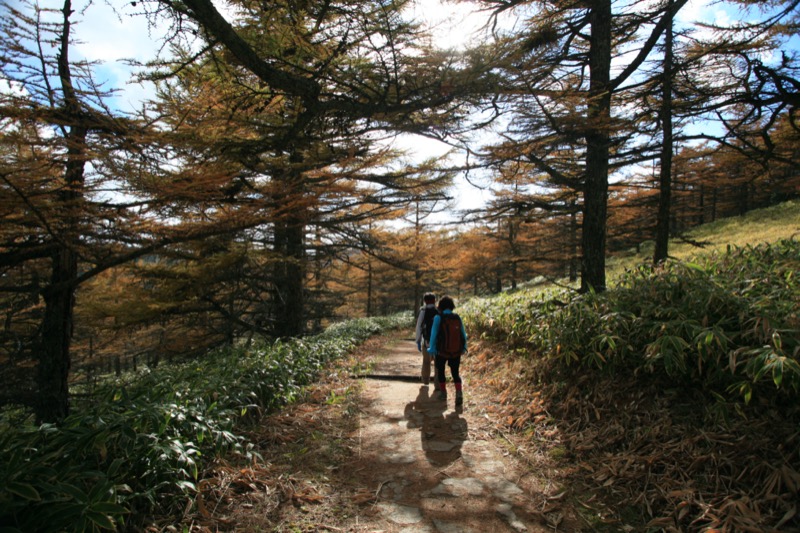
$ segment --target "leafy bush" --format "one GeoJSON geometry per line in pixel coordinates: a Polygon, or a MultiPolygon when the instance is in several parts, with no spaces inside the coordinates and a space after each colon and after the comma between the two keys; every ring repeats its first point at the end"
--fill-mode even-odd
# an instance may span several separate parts
{"type": "Polygon", "coordinates": [[[767,391],[771,388],[795,396],[800,388],[800,284],[795,273],[800,269],[800,242],[787,240],[769,245],[736,249],[702,258],[693,263],[671,262],[659,267],[642,266],[625,274],[616,287],[604,293],[572,294],[566,290],[535,294],[524,292],[492,299],[472,300],[462,307],[461,313],[476,332],[500,337],[509,342],[526,346],[529,353],[545,356],[563,368],[578,365],[610,371],[650,371],[708,386],[712,391],[737,393],[749,402],[755,390],[767,391]]]}
{"type": "Polygon", "coordinates": [[[408,315],[356,320],[334,325],[315,337],[218,350],[199,360],[148,370],[102,385],[89,404],[75,411],[61,426],[11,428],[6,422],[0,442],[0,531],[103,531],[124,525],[126,514],[141,515],[178,508],[194,490],[205,465],[221,453],[252,454],[252,447],[237,430],[264,413],[294,400],[328,362],[343,356],[368,337],[385,329],[411,326],[412,316],[408,315]]]}

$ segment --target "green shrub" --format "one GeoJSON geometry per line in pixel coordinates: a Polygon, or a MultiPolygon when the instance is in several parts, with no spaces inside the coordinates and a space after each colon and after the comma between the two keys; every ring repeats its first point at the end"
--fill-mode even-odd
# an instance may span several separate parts
{"type": "Polygon", "coordinates": [[[413,317],[409,315],[355,320],[333,326],[314,337],[217,350],[202,359],[140,372],[102,385],[91,402],[78,409],[59,426],[13,428],[7,422],[0,441],[0,527],[4,531],[104,531],[123,525],[128,515],[140,516],[180,509],[193,492],[205,466],[218,455],[225,453],[252,454],[252,447],[238,431],[256,416],[293,401],[329,361],[342,357],[362,341],[384,329],[411,326],[413,317]]]}
{"type": "Polygon", "coordinates": [[[545,357],[563,369],[575,365],[608,371],[655,372],[686,384],[695,383],[719,392],[735,392],[749,402],[755,390],[766,392],[771,388],[785,394],[796,395],[800,386],[800,286],[796,274],[800,269],[800,244],[794,239],[760,246],[735,249],[701,258],[692,263],[674,261],[658,267],[642,266],[626,273],[616,286],[603,293],[538,292],[524,291],[496,298],[471,300],[460,311],[474,332],[498,337],[513,344],[525,344],[529,354],[545,357]]]}

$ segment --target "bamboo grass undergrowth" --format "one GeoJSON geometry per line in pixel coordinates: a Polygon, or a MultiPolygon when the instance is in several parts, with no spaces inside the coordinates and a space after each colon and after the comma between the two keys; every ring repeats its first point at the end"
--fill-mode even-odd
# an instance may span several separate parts
{"type": "Polygon", "coordinates": [[[365,339],[384,330],[411,326],[411,317],[407,314],[354,320],[334,325],[315,337],[258,343],[217,350],[197,360],[145,370],[103,383],[89,401],[79,404],[61,426],[10,425],[7,420],[0,420],[4,430],[0,436],[0,531],[98,531],[141,527],[142,517],[182,509],[195,492],[205,466],[221,454],[238,454],[246,458],[255,458],[254,446],[246,440],[244,429],[265,414],[297,399],[328,362],[343,357],[365,339]]]}
{"type": "Polygon", "coordinates": [[[796,273],[800,270],[800,241],[792,239],[752,246],[736,247],[697,257],[692,261],[671,260],[657,267],[642,264],[620,276],[615,286],[602,293],[579,294],[567,289],[532,290],[468,301],[460,310],[473,334],[485,335],[508,343],[547,370],[567,375],[571,366],[600,372],[651,373],[704,389],[721,397],[737,397],[748,404],[756,393],[795,399],[800,391],[800,288],[796,273]]]}

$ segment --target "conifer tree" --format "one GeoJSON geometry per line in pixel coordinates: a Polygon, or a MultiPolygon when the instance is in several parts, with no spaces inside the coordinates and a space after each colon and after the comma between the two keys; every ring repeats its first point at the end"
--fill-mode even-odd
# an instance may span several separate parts
{"type": "MultiPolygon", "coordinates": [[[[208,0],[193,0],[183,3],[162,2],[182,25],[195,25],[198,33],[208,42],[205,53],[191,59],[192,66],[205,62],[223,83],[230,102],[237,102],[227,119],[237,122],[242,139],[230,138],[207,148],[216,157],[230,159],[244,174],[252,195],[260,199],[264,224],[269,225],[275,259],[272,272],[274,287],[272,315],[278,337],[302,334],[307,326],[308,235],[321,235],[337,247],[358,236],[347,228],[368,217],[381,217],[411,199],[415,171],[389,169],[390,154],[376,144],[380,137],[401,130],[433,131],[448,127],[464,113],[453,103],[454,95],[442,89],[442,80],[452,68],[441,62],[442,56],[433,58],[413,52],[418,31],[400,16],[405,2],[357,2],[353,1],[263,4],[239,3],[236,20],[226,20],[208,0]],[[434,108],[438,112],[427,118],[422,112],[434,108]]],[[[179,76],[198,67],[187,66],[188,51],[168,67],[179,76]]]]}

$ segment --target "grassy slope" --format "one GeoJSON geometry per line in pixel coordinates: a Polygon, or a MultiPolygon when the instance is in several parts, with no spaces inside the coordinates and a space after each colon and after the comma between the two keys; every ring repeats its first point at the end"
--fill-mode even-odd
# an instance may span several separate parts
{"type": "MultiPolygon", "coordinates": [[[[668,376],[643,373],[606,373],[582,367],[555,373],[542,369],[548,363],[527,351],[524,342],[516,343],[509,334],[510,345],[484,339],[473,344],[469,365],[475,386],[497,395],[498,400],[494,413],[500,423],[514,429],[522,449],[538,457],[548,457],[560,483],[584,519],[587,531],[800,531],[800,517],[796,504],[800,482],[800,439],[797,432],[800,416],[797,409],[760,399],[749,406],[735,400],[724,400],[696,386],[669,380],[668,376]]],[[[800,235],[800,202],[792,202],[699,227],[686,234],[684,240],[704,243],[703,248],[680,241],[671,243],[670,255],[683,260],[732,247],[747,247],[800,235]]],[[[610,286],[624,270],[649,261],[652,246],[643,245],[639,253],[622,254],[608,261],[610,286]]],[[[526,295],[520,294],[498,303],[529,298],[532,303],[543,288],[539,287],[526,295]]],[[[473,333],[496,338],[489,329],[474,328],[473,333]]]]}
{"type": "MultiPolygon", "coordinates": [[[[694,228],[686,232],[682,239],[672,239],[669,246],[669,256],[682,260],[688,260],[697,255],[726,250],[727,247],[738,247],[753,246],[763,243],[768,243],[800,236],[800,201],[795,200],[771,207],[752,211],[742,216],[723,219],[694,228]]],[[[608,262],[608,276],[612,280],[623,270],[637,264],[649,262],[652,258],[653,248],[652,240],[642,244],[638,252],[634,250],[611,257],[608,262]]]]}

